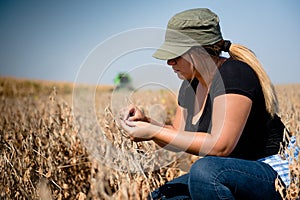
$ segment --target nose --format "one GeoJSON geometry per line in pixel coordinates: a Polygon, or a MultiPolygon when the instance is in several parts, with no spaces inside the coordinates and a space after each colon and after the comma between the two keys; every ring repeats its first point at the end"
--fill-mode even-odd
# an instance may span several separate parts
{"type": "Polygon", "coordinates": [[[176,65],[177,64],[175,59],[169,59],[168,61],[167,59],[167,64],[171,66],[176,65]]]}

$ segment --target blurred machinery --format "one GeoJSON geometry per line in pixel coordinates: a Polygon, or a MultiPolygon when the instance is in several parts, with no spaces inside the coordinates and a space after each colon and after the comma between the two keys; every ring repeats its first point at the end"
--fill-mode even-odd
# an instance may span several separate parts
{"type": "Polygon", "coordinates": [[[122,90],[120,89],[129,90],[133,90],[132,84],[132,80],[129,74],[124,72],[120,72],[122,73],[118,73],[116,77],[114,79],[114,83],[117,91],[118,90],[122,90]]]}

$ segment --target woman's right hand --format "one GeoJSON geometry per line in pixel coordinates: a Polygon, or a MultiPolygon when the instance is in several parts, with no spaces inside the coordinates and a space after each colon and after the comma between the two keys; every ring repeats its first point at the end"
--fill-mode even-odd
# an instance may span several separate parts
{"type": "Polygon", "coordinates": [[[141,110],[137,108],[137,106],[130,104],[132,105],[130,105],[126,108],[123,109],[122,114],[122,118],[123,120],[134,121],[146,121],[146,122],[148,121],[147,118],[141,110]]]}

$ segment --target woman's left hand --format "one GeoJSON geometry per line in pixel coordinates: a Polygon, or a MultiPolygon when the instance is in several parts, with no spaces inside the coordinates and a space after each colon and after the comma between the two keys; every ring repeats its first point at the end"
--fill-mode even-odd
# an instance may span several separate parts
{"type": "Polygon", "coordinates": [[[138,141],[147,141],[153,139],[153,138],[159,129],[160,127],[153,125],[153,124],[141,121],[137,121],[121,120],[121,123],[120,123],[122,127],[127,133],[129,135],[130,139],[137,142],[138,141]]]}

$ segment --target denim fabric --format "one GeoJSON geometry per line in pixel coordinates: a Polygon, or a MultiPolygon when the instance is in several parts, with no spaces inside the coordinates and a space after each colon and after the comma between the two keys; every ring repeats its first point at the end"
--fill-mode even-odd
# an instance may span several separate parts
{"type": "Polygon", "coordinates": [[[188,183],[189,178],[189,174],[185,174],[169,182],[152,192],[150,197],[148,198],[150,199],[154,199],[154,200],[158,199],[165,200],[163,199],[178,200],[186,200],[191,199],[189,192],[188,183]]]}
{"type": "Polygon", "coordinates": [[[245,200],[250,199],[255,199],[272,200],[281,199],[280,194],[275,189],[275,180],[277,177],[277,173],[268,164],[261,162],[244,160],[242,159],[207,156],[196,161],[191,168],[189,174],[184,175],[173,180],[167,183],[153,192],[151,194],[153,199],[168,199],[172,200],[185,199],[200,199],[204,200],[209,199],[209,200],[220,199],[241,199],[245,200]]]}

